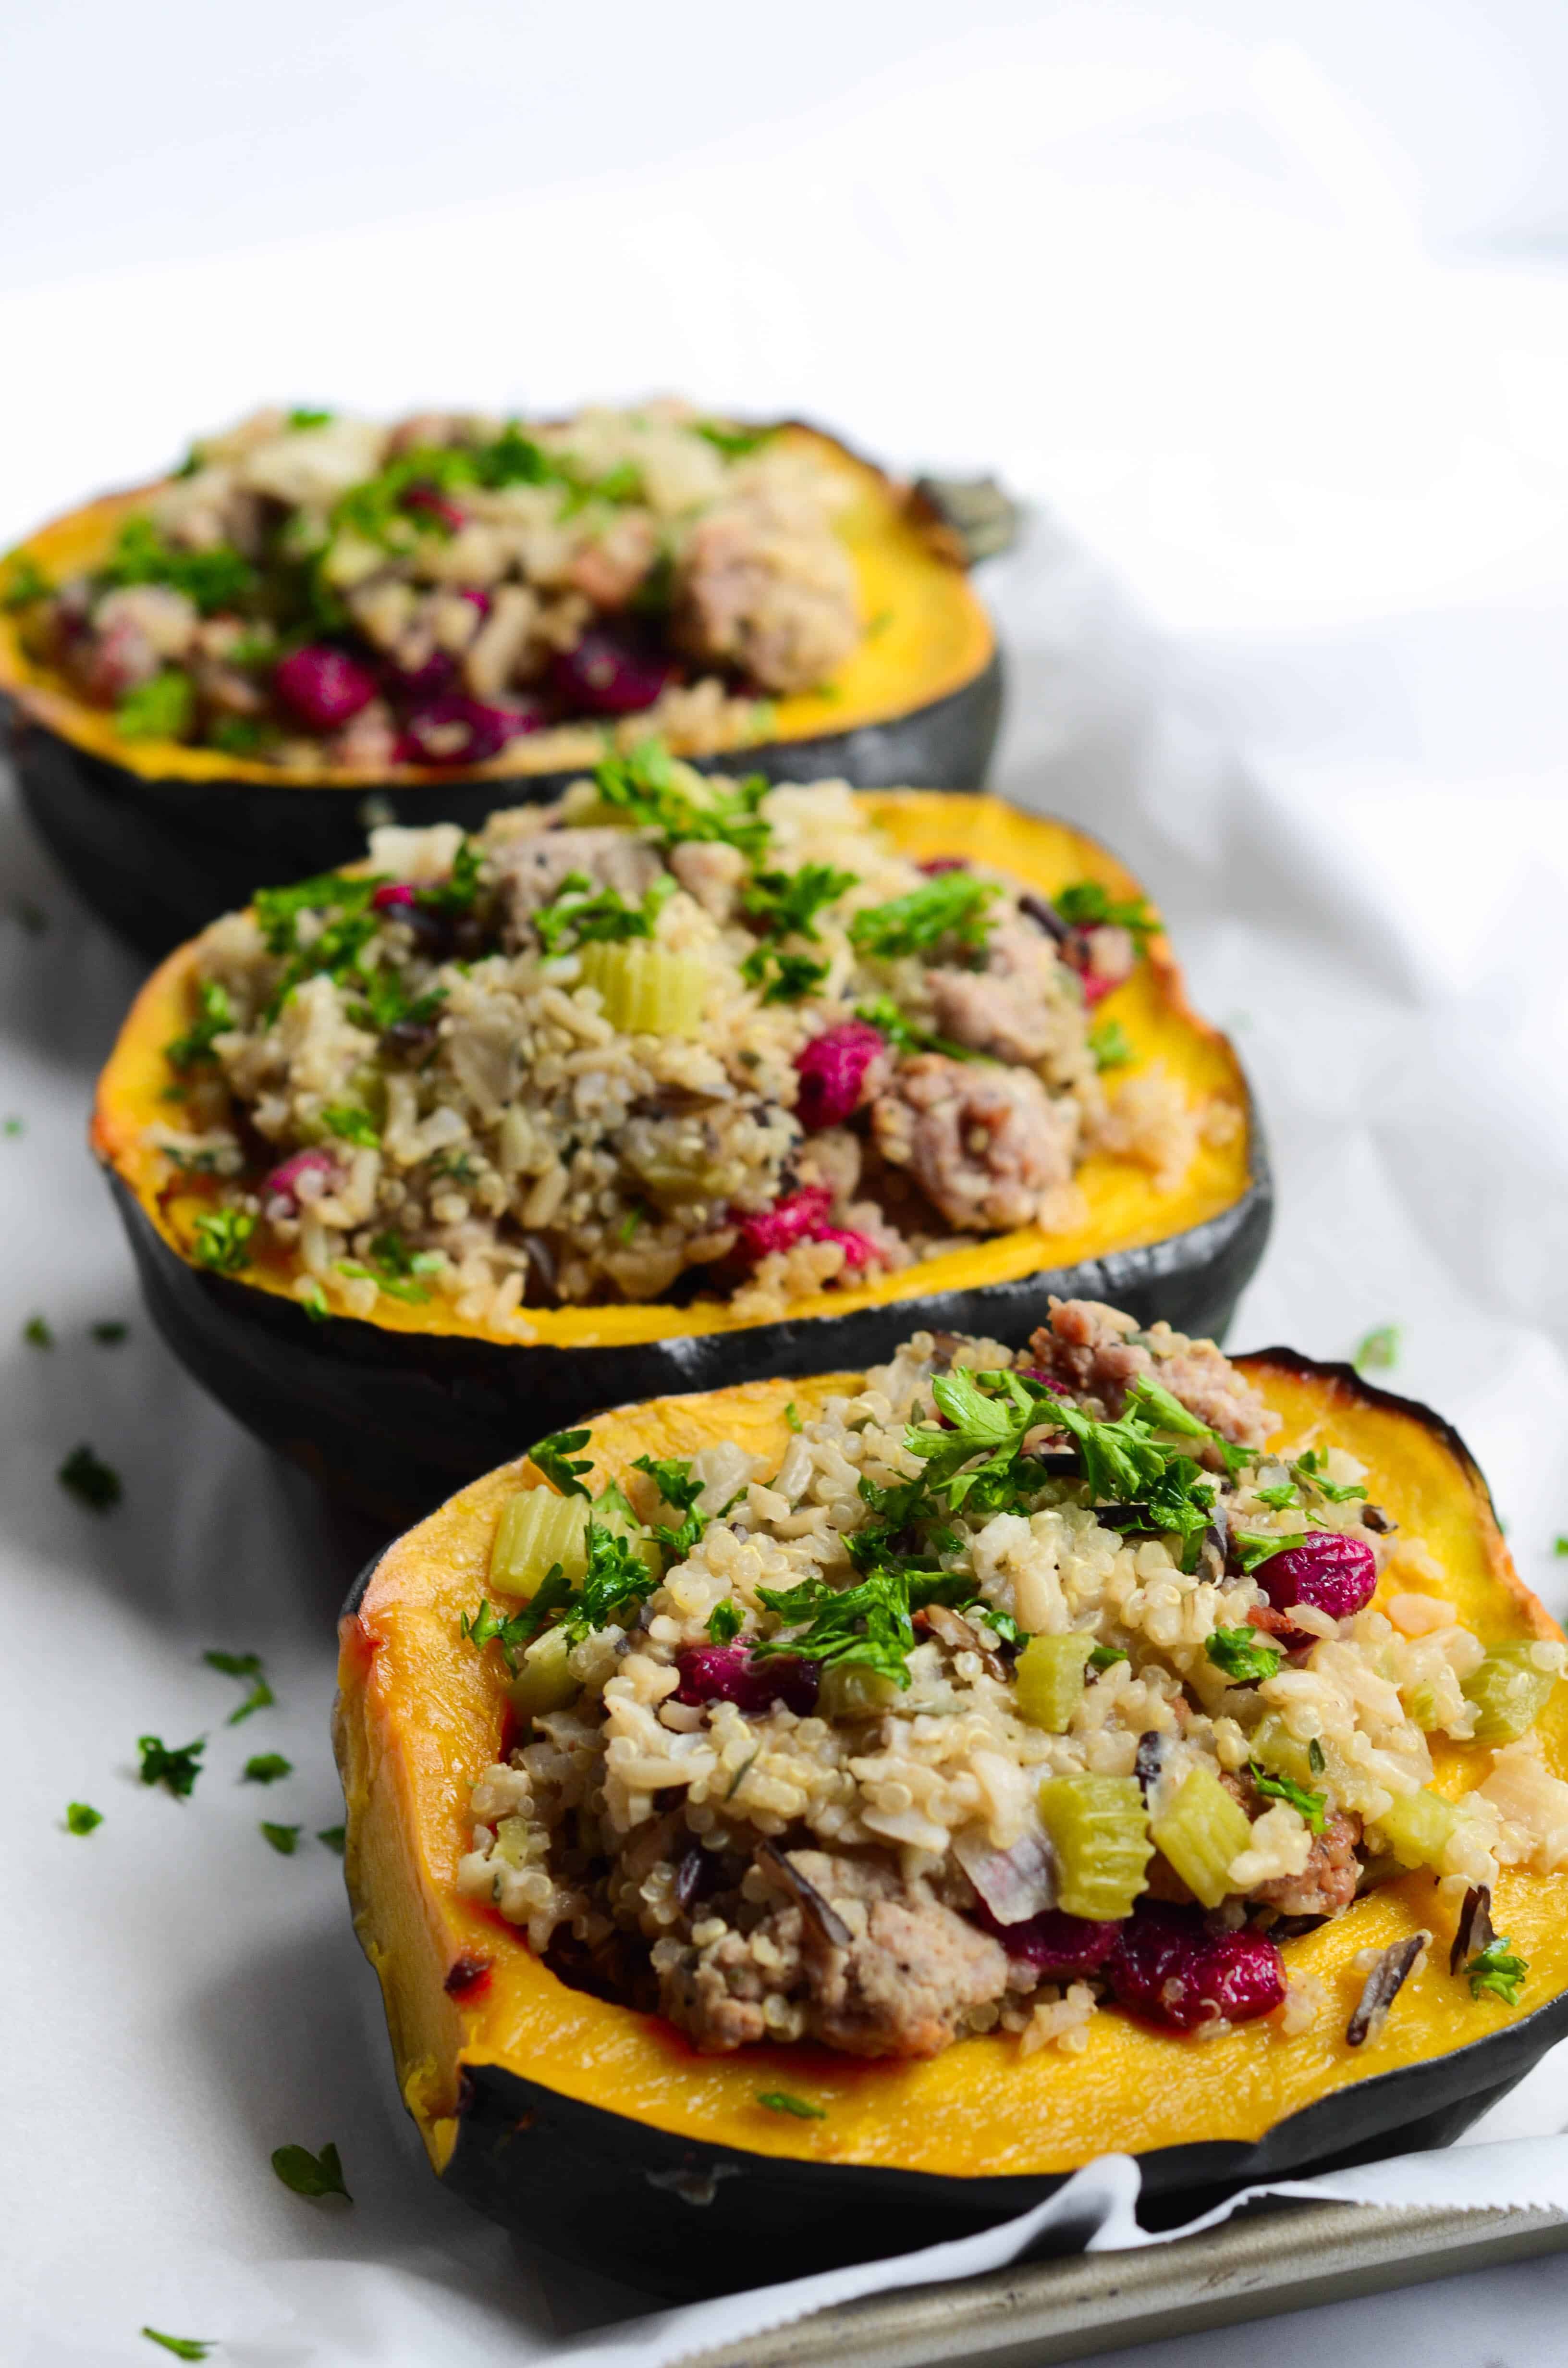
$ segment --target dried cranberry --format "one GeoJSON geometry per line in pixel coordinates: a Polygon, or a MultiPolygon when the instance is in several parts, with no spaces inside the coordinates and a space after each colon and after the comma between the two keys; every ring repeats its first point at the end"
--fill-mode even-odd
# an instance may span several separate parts
{"type": "Polygon", "coordinates": [[[466,513],[447,498],[435,484],[421,480],[409,486],[402,498],[403,507],[422,514],[455,533],[465,522],[466,513]]]}
{"type": "Polygon", "coordinates": [[[1022,1377],[1031,1379],[1058,1396],[1067,1396],[1069,1394],[1064,1385],[1041,1369],[1025,1367],[1017,1369],[1022,1377]]]}
{"type": "Polygon", "coordinates": [[[1074,964],[1078,971],[1085,1006],[1091,1010],[1107,995],[1123,981],[1099,974],[1086,967],[1074,964]]]}
{"type": "Polygon", "coordinates": [[[408,717],[398,753],[402,761],[430,765],[461,765],[481,763],[497,755],[513,738],[540,728],[542,717],[533,706],[503,706],[489,704],[460,692],[449,692],[417,709],[408,717]]]}
{"type": "Polygon", "coordinates": [[[317,1172],[327,1178],[335,1172],[337,1162],[333,1152],[324,1147],[313,1147],[298,1152],[283,1162],[267,1176],[262,1187],[262,1199],[280,1198],[290,1201],[297,1211],[300,1204],[297,1188],[300,1179],[308,1173],[317,1172]]]}
{"type": "Polygon", "coordinates": [[[854,1019],[833,1026],[806,1044],[794,1062],[800,1080],[796,1109],[802,1126],[810,1133],[841,1123],[856,1110],[867,1070],[886,1047],[886,1041],[879,1030],[865,1021],[854,1019]]]}
{"type": "Polygon", "coordinates": [[[844,1248],[846,1266],[850,1269],[858,1269],[874,1261],[879,1256],[878,1247],[869,1236],[856,1230],[825,1225],[812,1236],[818,1240],[837,1243],[844,1248]]]}
{"type": "Polygon", "coordinates": [[[1142,1900],[1121,1926],[1103,1969],[1117,2002],[1147,2019],[1185,2032],[1220,2016],[1233,2023],[1271,2012],[1285,1998],[1287,1984],[1278,1949],[1265,1934],[1246,1929],[1219,1933],[1209,1931],[1195,1910],[1142,1900]]]}
{"type": "Polygon", "coordinates": [[[557,655],[551,666],[551,687],[568,710],[573,713],[616,714],[633,712],[653,705],[670,682],[674,670],[670,663],[629,632],[598,626],[586,632],[573,650],[557,655]]]}
{"type": "Polygon", "coordinates": [[[1012,1925],[1002,1924],[981,1901],[974,1911],[976,1919],[1001,1942],[1008,1957],[1028,1964],[1040,1978],[1077,1978],[1096,1972],[1115,1948],[1122,1928],[1119,1923],[1094,1921],[1051,1909],[1012,1925]]]}
{"type": "Polygon", "coordinates": [[[371,899],[372,909],[382,911],[414,905],[417,892],[410,882],[383,882],[376,889],[371,899]]]}
{"type": "Polygon", "coordinates": [[[955,856],[938,856],[921,860],[918,865],[919,871],[929,876],[937,876],[953,871],[971,869],[969,860],[955,856]]]}
{"type": "Polygon", "coordinates": [[[376,697],[377,680],[368,669],[345,652],[328,643],[308,644],[281,660],[274,671],[273,683],[278,696],[302,723],[313,731],[328,732],[348,722],[376,697]]]}
{"type": "Polygon", "coordinates": [[[802,1240],[823,1238],[833,1197],[827,1187],[804,1186],[764,1210],[739,1219],[736,1254],[753,1263],[771,1253],[789,1249],[802,1240]]]}
{"type": "Polygon", "coordinates": [[[398,700],[424,704],[433,701],[452,689],[458,678],[458,662],[448,651],[437,648],[416,667],[394,667],[391,677],[391,687],[398,700]]]}
{"type": "Polygon", "coordinates": [[[1373,1549],[1364,1541],[1335,1531],[1325,1531],[1272,1555],[1256,1566],[1253,1575],[1276,1611],[1287,1611],[1298,1605],[1309,1605],[1337,1620],[1351,1616],[1369,1603],[1377,1584],[1377,1564],[1373,1549]]]}
{"type": "Polygon", "coordinates": [[[808,1715],[815,1710],[820,1679],[820,1664],[789,1656],[755,1659],[746,1645],[692,1647],[676,1656],[680,1680],[676,1698],[685,1704],[700,1705],[716,1700],[733,1702],[747,1714],[763,1714],[778,1701],[799,1715],[808,1715]]]}

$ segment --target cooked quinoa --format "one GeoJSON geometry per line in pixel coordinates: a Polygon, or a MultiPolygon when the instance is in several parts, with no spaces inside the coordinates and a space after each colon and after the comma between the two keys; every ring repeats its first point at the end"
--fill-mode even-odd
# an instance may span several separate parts
{"type": "Polygon", "coordinates": [[[28,577],[11,586],[31,654],[61,667],[86,700],[112,710],[127,736],[174,739],[293,768],[473,766],[506,753],[533,770],[584,762],[584,721],[594,724],[587,746],[658,728],[704,754],[766,737],[772,698],[820,687],[862,641],[854,569],[835,522],[846,488],[807,437],[716,419],[676,400],[630,409],[586,408],[565,421],[528,423],[425,412],[392,426],[324,413],[265,410],[194,445],[182,471],[123,523],[98,567],[55,588],[28,577]]]}
{"type": "MultiPolygon", "coordinates": [[[[1289,1989],[1277,1941],[1346,1910],[1361,1889],[1425,1863],[1464,1941],[1471,1980],[1514,1995],[1526,1969],[1492,1936],[1485,1911],[1499,1866],[1547,1872],[1568,1861],[1568,1786],[1547,1772],[1531,1729],[1564,1662],[1557,1642],[1486,1647],[1422,1580],[1441,1577],[1419,1539],[1395,1539],[1355,1459],[1332,1442],[1287,1459],[1267,1449],[1278,1417],[1219,1349],[1087,1302],[1051,1302],[1050,1320],[1017,1355],[996,1342],[923,1334],[797,1430],[777,1469],[721,1440],[686,1463],[642,1459],[627,1494],[596,1472],[591,1431],[540,1442],[535,1460],[563,1494],[527,1488],[502,1510],[486,1599],[462,1622],[473,1648],[506,1657],[518,1725],[517,1748],[478,1779],[460,1889],[495,1907],[563,1978],[665,2015],[707,2052],[808,2037],[860,2056],[927,2056],[967,2034],[1000,2029],[1074,2052],[1103,2001],[1204,2034],[1267,2012],[1289,2032],[1312,2027],[1328,2002],[1309,1980],[1289,1989]],[[1483,1781],[1454,1803],[1432,1790],[1434,1737],[1486,1753],[1483,1781]]],[[[1419,1951],[1409,1942],[1369,1960],[1364,2021],[1374,2029],[1419,1951]]]]}
{"type": "Polygon", "coordinates": [[[1195,1108],[1157,1063],[1119,1077],[1119,1027],[1094,1019],[1097,998],[1131,973],[1157,922],[1142,903],[1118,905],[1094,882],[1068,883],[1052,905],[999,872],[956,858],[924,868],[895,850],[843,783],[785,788],[702,777],[649,744],[548,805],[500,813],[472,840],[453,826],[374,831],[368,870],[258,894],[253,909],[215,922],[199,939],[188,1030],[167,1047],[176,1095],[152,1137],[173,1168],[210,1174],[214,1200],[193,1235],[197,1257],[229,1273],[264,1258],[293,1263],[295,1293],[312,1313],[370,1316],[384,1299],[445,1300],[458,1317],[528,1338],[529,1308],[702,1296],[757,1322],[815,1292],[878,1279],[972,1235],[1082,1223],[1081,1160],[1097,1147],[1140,1163],[1162,1190],[1178,1186],[1199,1145],[1244,1125],[1243,1110],[1223,1098],[1195,1108]]]}

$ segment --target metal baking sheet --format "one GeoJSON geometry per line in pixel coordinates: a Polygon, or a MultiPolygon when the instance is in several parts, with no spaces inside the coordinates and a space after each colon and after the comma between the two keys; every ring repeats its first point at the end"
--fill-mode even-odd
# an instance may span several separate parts
{"type": "Polygon", "coordinates": [[[681,2368],[933,2368],[938,2362],[983,2362],[985,2368],[1044,2368],[1108,2350],[1428,2281],[1568,2247],[1568,2214],[1541,2210],[1267,2202],[1202,2235],[1138,2250],[1078,2255],[1028,2263],[976,2279],[879,2295],[820,2313],[767,2335],[692,2354],[681,2368]]]}

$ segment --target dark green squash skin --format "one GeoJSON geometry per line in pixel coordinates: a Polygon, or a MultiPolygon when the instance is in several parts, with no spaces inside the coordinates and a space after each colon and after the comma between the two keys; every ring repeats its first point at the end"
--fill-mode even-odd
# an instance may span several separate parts
{"type": "Polygon", "coordinates": [[[396,1331],[347,1316],[313,1322],[297,1303],[191,1265],[165,1242],[127,1184],[109,1174],[153,1321],[186,1368],[248,1429],[375,1518],[407,1527],[472,1478],[522,1452],[533,1440],[613,1406],[750,1381],[862,1369],[884,1360],[917,1329],[950,1329],[1020,1344],[1046,1318],[1049,1295],[1106,1300],[1148,1325],[1161,1318],[1197,1337],[1221,1337],[1263,1252],[1271,1224],[1274,1190],[1256,1111],[1250,1113],[1251,1181],[1244,1196],[1212,1221],[1154,1244],[1005,1282],[900,1300],[846,1313],[603,1348],[565,1349],[396,1331]]]}
{"type": "MultiPolygon", "coordinates": [[[[554,799],[585,770],[478,777],[458,773],[443,781],[342,787],[303,781],[149,780],[73,744],[2,700],[24,805],[55,860],[96,914],[146,957],[159,958],[221,914],[247,905],[256,887],[295,882],[361,859],[371,821],[415,825],[452,821],[473,832],[496,809],[554,799]]],[[[856,787],[982,788],[1001,721],[1002,660],[994,653],[983,669],[957,690],[906,714],[835,734],[767,744],[695,760],[702,770],[764,774],[778,782],[843,778],[856,787]]]]}
{"type": "MultiPolygon", "coordinates": [[[[442,2183],[491,2218],[585,2266],[604,2269],[606,2231],[613,2228],[617,2271],[672,2298],[732,2290],[968,2236],[1030,2209],[1063,2186],[1068,2174],[966,2179],[865,2166],[796,2161],[691,2141],[572,2098],[500,2066],[474,2066],[463,2071],[457,2141],[442,2183]]],[[[1199,2142],[1142,2153],[1141,2221],[1148,2227],[1175,2226],[1251,2183],[1316,2176],[1354,2163],[1450,2144],[1523,2078],[1568,2032],[1568,1990],[1516,2023],[1447,2053],[1355,2083],[1285,2118],[1256,2142],[1199,2142]]],[[[1430,1408],[1369,1385],[1347,1365],[1321,1363],[1275,1347],[1257,1353],[1269,1362],[1343,1383],[1365,1398],[1415,1416],[1450,1447],[1484,1494],[1486,1486],[1459,1434],[1430,1408]]],[[[350,1591],[342,1618],[355,1617],[378,1564],[372,1559],[350,1591]]],[[[1072,2249],[1082,2237],[1063,2229],[1054,2248],[1072,2249]]]]}

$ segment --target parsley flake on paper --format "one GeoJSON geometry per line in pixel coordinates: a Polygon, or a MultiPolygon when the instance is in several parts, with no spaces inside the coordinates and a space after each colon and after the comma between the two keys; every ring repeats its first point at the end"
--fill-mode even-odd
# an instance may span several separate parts
{"type": "Polygon", "coordinates": [[[340,2159],[336,2146],[329,2141],[315,2156],[300,2145],[284,2146],[274,2150],[270,2158],[276,2176],[293,2192],[312,2201],[337,2194],[351,2203],[352,2200],[344,2181],[340,2159]]]}
{"type": "Polygon", "coordinates": [[[207,1738],[201,1737],[184,1747],[169,1748],[157,1736],[146,1735],[138,1738],[141,1782],[148,1787],[162,1783],[174,1797],[188,1798],[201,1771],[200,1759],[207,1738]]]}

